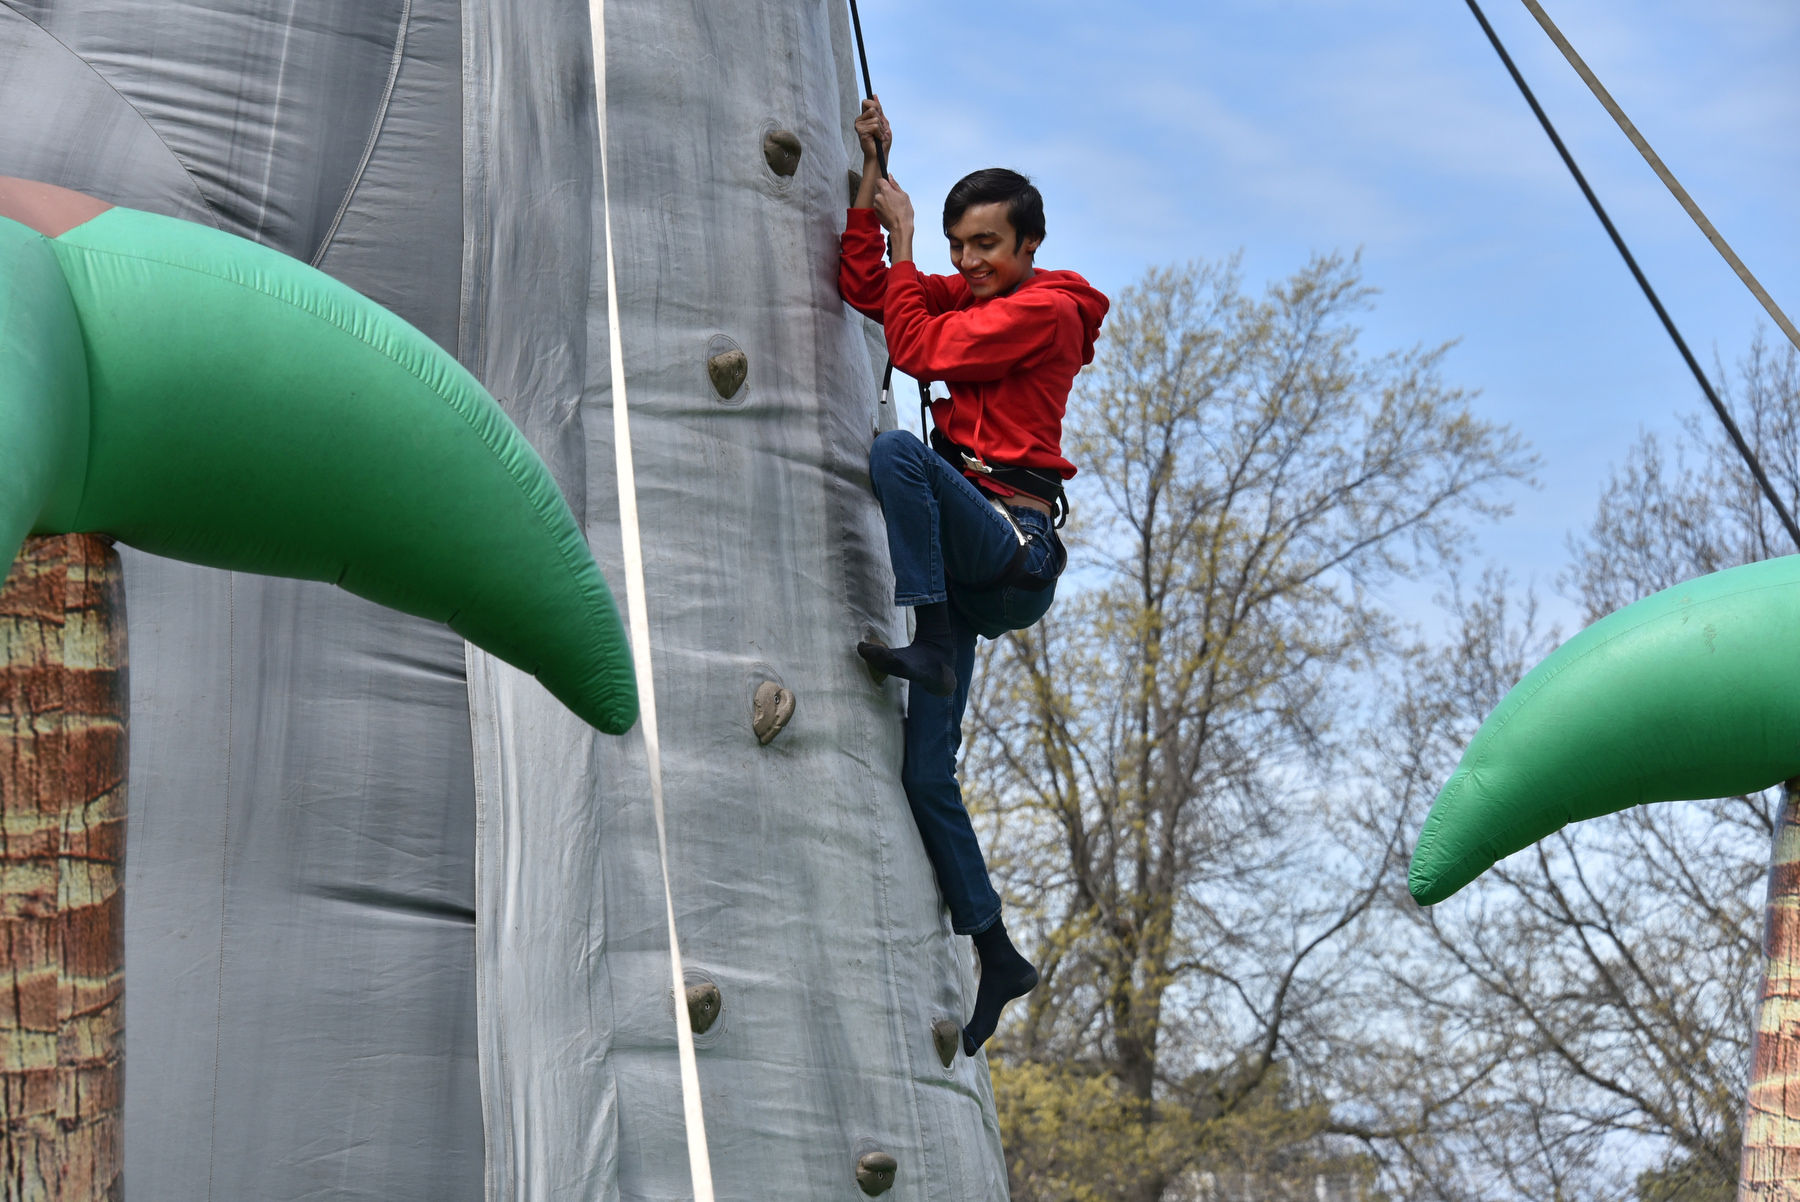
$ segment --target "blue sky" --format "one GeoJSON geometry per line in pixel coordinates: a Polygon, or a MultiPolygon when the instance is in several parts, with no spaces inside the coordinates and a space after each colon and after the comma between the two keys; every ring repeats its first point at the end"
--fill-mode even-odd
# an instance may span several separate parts
{"type": "MultiPolygon", "coordinates": [[[[1383,291],[1364,338],[1368,350],[1460,339],[1446,372],[1452,383],[1480,390],[1479,411],[1522,432],[1542,459],[1538,489],[1514,491],[1515,516],[1478,534],[1470,566],[1491,560],[1550,591],[1569,531],[1586,523],[1607,473],[1643,428],[1667,431],[1706,403],[1461,0],[1208,0],[1202,3],[865,0],[861,9],[875,83],[897,127],[893,171],[928,213],[958,176],[978,166],[1009,165],[1032,174],[1046,195],[1051,233],[1040,262],[1077,270],[1111,293],[1152,265],[1241,253],[1250,285],[1291,273],[1315,251],[1362,250],[1367,280],[1383,291]]],[[[1800,246],[1793,224],[1800,179],[1800,5],[1790,0],[1545,0],[1545,7],[1735,248],[1792,315],[1800,310],[1800,246]]],[[[1733,362],[1753,337],[1763,313],[1592,98],[1518,0],[1485,0],[1486,10],[1698,355],[1733,362]]],[[[927,270],[949,270],[941,242],[920,245],[927,270]]],[[[1547,611],[1570,629],[1574,607],[1547,595],[1547,611]]],[[[1396,598],[1422,618],[1422,597],[1396,598]]]]}

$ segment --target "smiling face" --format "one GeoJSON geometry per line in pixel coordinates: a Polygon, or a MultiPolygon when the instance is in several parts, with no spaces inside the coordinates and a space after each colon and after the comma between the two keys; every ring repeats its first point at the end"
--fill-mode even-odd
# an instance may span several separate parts
{"type": "Polygon", "coordinates": [[[1033,275],[1033,259],[1041,239],[1028,237],[1021,243],[1009,218],[1007,203],[995,202],[969,206],[958,221],[946,230],[952,262],[969,285],[976,300],[1008,294],[1033,275]]]}

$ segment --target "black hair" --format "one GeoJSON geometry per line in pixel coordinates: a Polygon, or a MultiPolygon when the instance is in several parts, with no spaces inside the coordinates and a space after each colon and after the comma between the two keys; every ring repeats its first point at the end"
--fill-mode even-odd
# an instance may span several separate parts
{"type": "Polygon", "coordinates": [[[1015,250],[1029,237],[1042,241],[1046,232],[1042,195],[1026,176],[1006,168],[987,168],[965,175],[950,191],[944,204],[943,225],[946,235],[972,205],[1006,202],[1008,218],[1016,233],[1015,250]]]}

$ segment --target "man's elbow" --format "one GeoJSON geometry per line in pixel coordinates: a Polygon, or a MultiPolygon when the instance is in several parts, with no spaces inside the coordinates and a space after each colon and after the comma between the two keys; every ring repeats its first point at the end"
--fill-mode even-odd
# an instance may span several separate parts
{"type": "Polygon", "coordinates": [[[840,298],[855,311],[878,324],[884,324],[884,312],[882,306],[878,304],[873,304],[850,293],[840,290],[840,298]]]}
{"type": "Polygon", "coordinates": [[[940,380],[948,378],[942,367],[925,349],[903,343],[897,347],[891,331],[889,335],[889,354],[895,367],[918,380],[940,380]]]}

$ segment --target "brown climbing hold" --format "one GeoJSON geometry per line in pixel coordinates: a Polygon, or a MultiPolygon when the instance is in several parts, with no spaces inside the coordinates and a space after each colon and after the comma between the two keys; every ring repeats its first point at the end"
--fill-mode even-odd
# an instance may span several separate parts
{"type": "Polygon", "coordinates": [[[769,168],[781,177],[792,177],[797,171],[802,153],[802,146],[798,137],[792,132],[782,129],[774,129],[766,133],[763,142],[763,153],[769,168]]]}
{"type": "Polygon", "coordinates": [[[897,1168],[897,1162],[894,1157],[884,1152],[874,1151],[863,1154],[858,1160],[856,1172],[857,1184],[864,1194],[873,1197],[884,1193],[894,1185],[897,1168]]]}
{"type": "Polygon", "coordinates": [[[692,1032],[697,1035],[706,1033],[716,1021],[722,1009],[722,997],[717,985],[709,980],[686,987],[686,999],[692,1032]]]}
{"type": "MultiPolygon", "coordinates": [[[[887,641],[876,632],[872,626],[865,625],[862,634],[862,641],[884,648],[888,646],[887,641]]],[[[878,670],[866,660],[861,660],[876,686],[883,685],[888,678],[887,674],[878,670]]]]}
{"type": "Polygon", "coordinates": [[[757,687],[753,699],[752,726],[760,744],[767,745],[779,735],[794,714],[796,702],[792,692],[772,681],[764,681],[757,687]]]}
{"type": "Polygon", "coordinates": [[[954,1020],[944,1018],[934,1022],[931,1029],[934,1046],[943,1065],[947,1068],[951,1066],[962,1043],[962,1030],[954,1020]]]}
{"type": "Polygon", "coordinates": [[[742,350],[731,349],[712,356],[707,363],[708,374],[714,387],[721,399],[729,400],[737,393],[744,383],[747,376],[747,357],[742,350]]]}

